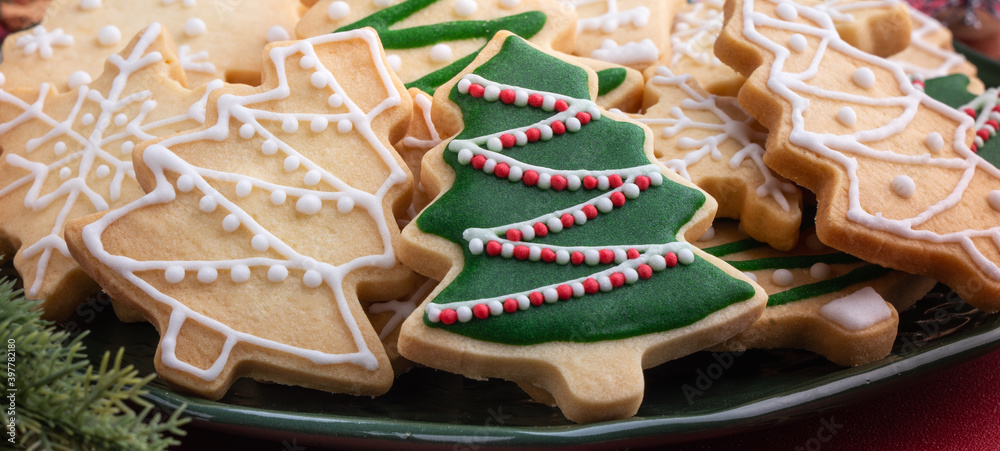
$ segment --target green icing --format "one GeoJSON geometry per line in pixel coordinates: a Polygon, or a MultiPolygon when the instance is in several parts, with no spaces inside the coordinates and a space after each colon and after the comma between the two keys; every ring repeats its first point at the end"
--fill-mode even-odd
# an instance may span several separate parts
{"type": "MultiPolygon", "coordinates": [[[[652,278],[616,289],[479,320],[447,325],[426,320],[425,324],[481,340],[519,345],[558,341],[595,342],[671,330],[697,322],[712,313],[755,296],[753,286],[696,257],[695,262],[654,273],[652,278]]],[[[497,177],[458,163],[455,152],[445,151],[443,160],[457,172],[453,186],[422,212],[416,222],[421,231],[438,235],[458,244],[463,249],[464,267],[460,274],[434,298],[434,304],[447,304],[528,291],[592,275],[613,265],[562,265],[472,254],[461,234],[468,227],[493,227],[524,221],[590,201],[603,191],[543,190],[497,177]]],[[[705,196],[699,191],[665,180],[661,186],[653,186],[621,207],[563,231],[530,241],[534,244],[560,246],[632,246],[676,242],[677,231],[691,220],[695,211],[705,203],[705,196]]],[[[645,132],[634,124],[601,118],[575,132],[504,151],[505,155],[526,164],[556,169],[622,170],[651,164],[644,152],[645,132]]],[[[497,55],[473,71],[494,82],[588,99],[587,74],[583,69],[536,50],[518,37],[507,38],[497,55]]],[[[531,124],[551,117],[552,112],[477,99],[454,90],[449,97],[460,107],[466,127],[456,139],[468,139],[531,124]]]]}
{"type": "Polygon", "coordinates": [[[612,68],[598,71],[597,70],[598,82],[598,95],[602,96],[619,87],[625,80],[627,76],[627,70],[624,68],[612,68]]]}
{"type": "Polygon", "coordinates": [[[726,261],[734,267],[742,271],[754,271],[766,269],[795,268],[807,268],[812,266],[817,263],[834,264],[857,263],[863,261],[856,257],[843,253],[835,253],[831,254],[787,256],[764,258],[745,261],[726,261]]]}
{"type": "MultiPolygon", "coordinates": [[[[542,29],[547,21],[545,14],[539,11],[531,11],[492,20],[476,20],[443,22],[437,24],[390,30],[392,26],[440,0],[408,0],[379,11],[357,21],[334,30],[340,32],[366,27],[370,27],[376,30],[385,49],[409,49],[429,46],[443,42],[472,39],[489,39],[502,30],[508,30],[529,40],[542,29]]],[[[451,64],[406,84],[407,88],[416,87],[430,94],[438,87],[455,76],[472,62],[480,50],[460,58],[451,64]]]]}
{"type": "Polygon", "coordinates": [[[748,238],[743,240],[703,249],[706,253],[720,258],[725,256],[744,251],[761,247],[766,244],[755,240],[751,238],[748,238]]]}
{"type": "Polygon", "coordinates": [[[843,275],[820,282],[799,286],[783,292],[771,295],[766,306],[771,307],[801,300],[808,299],[843,290],[852,285],[875,279],[893,270],[876,265],[866,265],[855,269],[843,275]]]}

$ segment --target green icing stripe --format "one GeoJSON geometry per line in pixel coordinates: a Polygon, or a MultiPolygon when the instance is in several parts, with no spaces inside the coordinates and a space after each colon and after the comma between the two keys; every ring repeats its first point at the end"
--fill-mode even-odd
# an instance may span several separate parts
{"type": "Polygon", "coordinates": [[[816,283],[799,286],[783,292],[770,295],[767,306],[770,307],[787,304],[793,302],[808,299],[843,290],[852,285],[875,279],[893,270],[876,265],[866,265],[855,269],[844,275],[816,283]]]}
{"type": "Polygon", "coordinates": [[[757,248],[764,246],[764,243],[755,240],[751,238],[748,238],[743,240],[725,244],[703,249],[703,251],[709,254],[720,258],[729,255],[757,248]]]}
{"type": "Polygon", "coordinates": [[[863,261],[856,257],[843,253],[830,254],[776,257],[756,259],[744,261],[726,261],[732,266],[741,271],[753,271],[767,269],[794,268],[807,268],[812,266],[817,263],[836,264],[842,264],[857,263],[863,261]]]}
{"type": "MultiPolygon", "coordinates": [[[[547,21],[546,15],[539,11],[529,11],[488,21],[454,21],[395,30],[388,28],[440,0],[408,0],[377,12],[348,25],[338,28],[335,32],[347,31],[369,26],[378,32],[383,48],[388,49],[408,49],[425,47],[444,42],[472,39],[489,39],[502,30],[508,30],[526,39],[530,39],[542,29],[547,21]]],[[[439,86],[455,76],[472,61],[481,49],[461,58],[447,66],[406,84],[407,88],[416,87],[430,94],[439,86]]]]}
{"type": "Polygon", "coordinates": [[[627,70],[624,68],[612,68],[603,70],[597,72],[598,80],[598,95],[602,96],[619,87],[625,80],[627,76],[627,70]]]}

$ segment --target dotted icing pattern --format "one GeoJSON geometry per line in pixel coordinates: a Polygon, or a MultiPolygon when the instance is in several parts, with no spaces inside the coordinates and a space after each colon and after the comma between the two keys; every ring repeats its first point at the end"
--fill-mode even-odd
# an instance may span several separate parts
{"type": "Polygon", "coordinates": [[[51,222],[42,217],[32,230],[12,232],[22,244],[21,257],[35,263],[35,280],[25,280],[26,295],[36,298],[48,296],[42,290],[51,258],[71,258],[62,234],[65,223],[76,217],[121,205],[142,193],[135,181],[131,152],[137,142],[151,139],[202,123],[205,119],[205,110],[208,94],[222,85],[220,81],[209,84],[203,93],[189,96],[190,103],[172,107],[159,105],[157,94],[176,96],[177,92],[143,89],[151,84],[160,82],[153,66],[163,62],[165,55],[150,49],[161,35],[162,26],[154,23],[147,28],[128,55],[112,55],[109,60],[118,72],[106,93],[92,88],[89,76],[81,78],[70,94],[53,94],[49,83],[41,83],[36,100],[29,102],[0,89],[0,104],[14,117],[0,125],[0,134],[6,144],[25,140],[23,148],[8,144],[3,155],[3,186],[0,190],[0,199],[13,211],[36,212],[55,208],[59,212],[51,222]],[[28,125],[45,124],[39,132],[28,125]],[[48,111],[64,111],[65,116],[56,116],[48,111]]]}
{"type": "Polygon", "coordinates": [[[268,57],[277,69],[277,87],[242,96],[222,95],[214,106],[218,111],[218,122],[208,129],[177,135],[146,148],[142,158],[158,180],[154,189],[142,198],[110,213],[83,228],[83,241],[93,256],[157,301],[171,307],[169,326],[163,331],[161,359],[165,365],[213,381],[226,366],[229,354],[239,342],[300,356],[318,364],[350,363],[371,370],[377,367],[377,359],[366,344],[348,303],[357,301],[346,299],[341,282],[353,271],[366,267],[390,268],[396,264],[383,199],[390,190],[405,182],[408,175],[372,128],[372,121],[388,110],[401,104],[402,98],[382,60],[377,36],[367,29],[325,35],[272,48],[268,57]],[[238,284],[247,283],[253,272],[266,272],[267,284],[299,283],[312,290],[325,285],[337,296],[334,303],[358,350],[350,353],[330,353],[298,347],[234,329],[193,309],[170,295],[170,285],[193,278],[208,285],[225,276],[238,284]],[[226,213],[222,223],[214,225],[230,234],[245,228],[253,235],[249,243],[244,244],[250,257],[211,259],[196,254],[185,260],[141,261],[107,252],[102,233],[120,220],[145,207],[171,203],[180,193],[201,195],[197,208],[205,214],[201,221],[226,213]],[[307,218],[333,208],[340,214],[365,214],[375,226],[382,253],[358,256],[339,264],[317,259],[257,221],[252,202],[241,201],[255,192],[264,192],[274,207],[292,202],[300,218],[307,218]],[[334,168],[322,167],[290,143],[296,134],[310,134],[327,141],[332,136],[355,134],[387,169],[387,176],[372,193],[353,187],[333,173],[334,168]],[[288,173],[284,182],[270,181],[247,175],[191,165],[169,149],[201,141],[214,142],[239,139],[260,143],[242,148],[271,158],[280,173],[288,173]],[[362,39],[377,74],[376,87],[387,96],[364,111],[317,56],[317,46],[362,39]],[[225,347],[210,368],[200,369],[176,357],[177,335],[186,321],[194,321],[225,336],[225,347]],[[274,112],[266,108],[292,96],[327,95],[330,112],[274,112]],[[298,93],[289,86],[290,71],[309,72],[312,92],[298,93]],[[168,285],[158,286],[143,277],[151,272],[162,274],[168,285]],[[235,185],[235,197],[228,195],[217,186],[235,185]],[[176,187],[165,177],[167,173],[177,174],[176,187]],[[238,136],[230,136],[230,128],[236,128],[238,136]],[[299,56],[297,65],[288,61],[299,56]]]}
{"type": "Polygon", "coordinates": [[[606,116],[589,98],[585,71],[534,49],[517,37],[506,38],[498,54],[466,76],[454,88],[450,97],[462,110],[466,127],[447,147],[443,158],[456,172],[455,184],[422,212],[415,222],[421,231],[442,236],[462,246],[465,265],[462,272],[427,305],[424,318],[427,325],[479,339],[510,344],[528,344],[563,340],[583,342],[627,337],[672,329],[696,322],[714,311],[752,297],[755,289],[698,257],[687,242],[677,241],[678,231],[704,203],[703,193],[666,180],[644,152],[645,131],[636,124],[606,116]],[[712,284],[728,296],[702,296],[687,284],[712,284]],[[531,140],[535,129],[560,129],[554,123],[566,123],[565,133],[538,133],[538,140],[531,140]],[[570,123],[587,113],[578,130],[570,123]]]}
{"type": "MultiPolygon", "coordinates": [[[[839,38],[830,15],[823,11],[789,2],[748,0],[741,4],[743,19],[741,32],[748,41],[774,54],[766,85],[790,106],[792,122],[787,142],[834,162],[843,169],[847,182],[847,221],[890,234],[901,240],[949,244],[977,268],[981,277],[1000,282],[1000,268],[996,259],[1000,229],[993,220],[975,221],[969,217],[993,218],[999,205],[989,201],[1000,197],[1000,190],[987,188],[983,197],[969,198],[970,187],[999,187],[1000,171],[975,153],[965,141],[966,133],[974,125],[967,115],[932,99],[919,89],[912,86],[902,68],[893,62],[859,51],[839,38]],[[929,188],[919,184],[913,187],[915,199],[925,199],[914,214],[883,213],[892,207],[863,197],[866,189],[874,189],[872,184],[863,182],[863,173],[868,165],[876,166],[893,165],[902,174],[914,167],[936,168],[941,176],[935,181],[936,193],[926,194],[929,188]],[[843,130],[819,128],[819,124],[802,119],[813,117],[810,105],[837,105],[859,118],[856,125],[843,130]],[[856,91],[842,92],[825,88],[818,80],[829,74],[844,74],[843,63],[848,60],[858,67],[845,71],[856,91]],[[867,76],[852,75],[865,69],[873,71],[873,82],[891,80],[876,98],[867,93],[867,76]],[[936,131],[929,131],[909,126],[912,122],[925,117],[942,124],[936,131]],[[896,108],[897,116],[877,120],[869,112],[885,107],[896,108]],[[959,225],[949,228],[939,227],[955,214],[963,217],[949,223],[959,225]],[[803,57],[810,63],[802,69],[803,57]],[[837,68],[828,68],[825,64],[838,64],[837,68]]],[[[888,197],[893,204],[905,205],[904,195],[888,197]]],[[[890,179],[880,188],[892,192],[890,179]]]]}

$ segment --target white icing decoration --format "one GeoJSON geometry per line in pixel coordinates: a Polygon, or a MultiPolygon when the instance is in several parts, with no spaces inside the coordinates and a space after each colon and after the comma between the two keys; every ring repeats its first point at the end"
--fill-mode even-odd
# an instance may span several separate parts
{"type": "Polygon", "coordinates": [[[788,48],[798,53],[805,52],[808,48],[808,42],[806,38],[802,34],[796,33],[789,37],[788,48]]]}
{"type": "Polygon", "coordinates": [[[987,195],[987,201],[989,205],[992,209],[996,211],[1000,211],[1000,190],[991,190],[987,195]]]}
{"type": "Polygon", "coordinates": [[[61,28],[57,28],[49,32],[41,25],[36,25],[30,32],[18,37],[16,41],[16,47],[22,49],[25,55],[30,55],[37,52],[40,57],[47,60],[53,56],[53,47],[66,47],[74,44],[74,39],[72,35],[65,34],[61,28]]]}
{"type": "Polygon", "coordinates": [[[724,156],[719,148],[720,144],[730,139],[735,140],[743,147],[729,159],[729,167],[735,170],[740,167],[747,158],[751,160],[764,182],[756,188],[757,195],[763,197],[771,197],[783,211],[789,211],[792,207],[784,193],[793,193],[798,189],[792,184],[781,180],[765,165],[763,158],[765,149],[755,142],[764,142],[765,134],[752,129],[753,119],[748,116],[744,121],[735,120],[717,103],[718,97],[711,95],[706,97],[690,86],[692,78],[687,74],[676,76],[665,66],[658,66],[651,81],[653,84],[674,86],[683,90],[687,96],[678,107],[671,109],[671,118],[661,118],[641,117],[636,119],[650,127],[660,125],[665,126],[661,132],[663,136],[670,137],[681,134],[682,138],[678,140],[678,147],[693,149],[679,159],[673,159],[663,162],[666,166],[686,179],[692,180],[687,168],[708,156],[715,159],[720,159],[724,156]],[[707,112],[716,117],[722,124],[692,119],[688,113],[707,112]],[[711,133],[707,136],[698,140],[682,137],[688,133],[698,135],[706,131],[711,133]]]}
{"type": "Polygon", "coordinates": [[[971,150],[965,141],[966,133],[975,124],[966,114],[932,99],[911,84],[903,69],[896,63],[861,51],[839,38],[834,19],[828,12],[803,5],[798,6],[800,21],[796,23],[782,22],[755,10],[756,2],[767,3],[767,0],[745,0],[742,6],[742,34],[747,41],[773,53],[774,60],[767,69],[768,78],[766,84],[776,95],[790,105],[792,121],[788,142],[843,167],[847,185],[843,191],[849,196],[846,218],[850,222],[892,235],[893,239],[948,244],[962,250],[984,277],[1000,281],[1000,266],[986,255],[995,255],[1000,226],[986,225],[939,230],[920,227],[934,218],[939,223],[950,221],[949,214],[965,209],[952,207],[962,204],[964,194],[976,180],[975,186],[996,186],[1000,171],[971,150]],[[864,162],[872,159],[879,160],[879,165],[894,164],[903,167],[915,164],[952,172],[955,177],[934,181],[939,184],[950,184],[943,197],[930,203],[910,217],[891,218],[884,216],[878,203],[862,204],[861,172],[864,162]],[[822,71],[827,70],[825,56],[830,51],[845,55],[860,64],[878,68],[892,78],[899,94],[875,98],[836,91],[809,83],[822,71]],[[852,103],[861,107],[891,107],[903,110],[899,116],[864,124],[866,129],[840,135],[812,131],[804,119],[811,104],[810,98],[852,103]],[[889,149],[869,147],[869,143],[880,142],[907,133],[909,124],[929,115],[941,118],[939,131],[946,131],[951,151],[945,158],[912,151],[917,145],[889,149]],[[757,30],[758,27],[789,32],[807,32],[821,41],[809,67],[790,70],[785,67],[792,54],[757,30]],[[980,251],[976,246],[992,246],[990,250],[980,251]]]}
{"type": "Polygon", "coordinates": [[[372,314],[378,314],[388,312],[392,312],[393,316],[388,320],[379,333],[380,340],[384,340],[395,330],[399,327],[402,323],[416,308],[419,301],[427,296],[437,283],[432,280],[428,280],[419,287],[409,296],[404,300],[394,300],[385,302],[375,303],[368,307],[368,312],[372,314]]]}
{"type": "Polygon", "coordinates": [[[374,4],[377,8],[385,8],[392,5],[394,0],[372,0],[374,4]]]}
{"type": "Polygon", "coordinates": [[[723,19],[723,0],[702,0],[689,4],[691,9],[676,13],[674,29],[671,35],[671,55],[670,66],[675,67],[685,58],[704,66],[717,67],[723,64],[714,54],[713,45],[722,27],[723,19]]]}
{"type": "Polygon", "coordinates": [[[632,65],[644,63],[652,63],[659,59],[659,49],[652,40],[647,38],[639,42],[630,42],[620,45],[612,39],[606,39],[602,42],[601,47],[592,51],[590,56],[593,58],[622,65],[632,65]]]}
{"type": "Polygon", "coordinates": [[[830,266],[825,263],[820,262],[815,264],[810,267],[810,275],[815,279],[820,280],[824,280],[829,278],[832,274],[832,270],[830,266]]]}
{"type": "Polygon", "coordinates": [[[114,45],[121,42],[122,36],[120,29],[113,25],[108,25],[103,27],[98,31],[97,40],[99,44],[106,46],[114,45]]]}
{"type": "Polygon", "coordinates": [[[92,82],[92,78],[87,72],[83,71],[76,71],[71,74],[68,80],[68,86],[70,90],[74,90],[80,87],[80,86],[87,85],[92,82]]]}
{"type": "Polygon", "coordinates": [[[822,317],[849,331],[858,331],[866,329],[878,324],[892,317],[892,308],[888,306],[882,297],[872,287],[864,287],[853,293],[830,302],[820,308],[819,313],[822,317]]]}
{"type": "Polygon", "coordinates": [[[453,7],[454,12],[458,17],[463,18],[467,18],[471,16],[475,13],[478,8],[477,0],[455,0],[453,7]]]}
{"type": "Polygon", "coordinates": [[[855,110],[851,107],[845,106],[840,108],[836,114],[836,120],[845,126],[850,127],[855,127],[857,120],[857,116],[855,110]]]}
{"type": "Polygon", "coordinates": [[[102,6],[101,0],[80,0],[80,9],[87,11],[96,9],[102,6]]]}
{"type": "Polygon", "coordinates": [[[890,184],[891,190],[900,197],[905,198],[909,198],[914,195],[916,188],[914,180],[910,177],[906,175],[899,175],[894,178],[890,184]]]}
{"type": "Polygon", "coordinates": [[[778,4],[775,11],[778,17],[784,20],[789,21],[793,21],[798,17],[798,13],[796,9],[794,4],[790,1],[785,1],[778,4]]]}
{"type": "Polygon", "coordinates": [[[931,132],[925,137],[924,143],[931,151],[935,153],[940,152],[944,145],[944,140],[942,136],[937,132],[931,132]]]}
{"type": "Polygon", "coordinates": [[[328,18],[335,21],[340,20],[346,17],[350,14],[350,8],[349,4],[342,0],[338,0],[333,2],[328,6],[327,13],[328,18]]]}
{"type": "Polygon", "coordinates": [[[182,68],[188,72],[195,72],[209,74],[214,74],[217,70],[215,66],[209,60],[209,54],[206,49],[192,54],[190,46],[185,44],[178,47],[178,55],[182,68]]]}
{"type": "Polygon", "coordinates": [[[449,45],[442,43],[433,45],[430,50],[429,55],[431,61],[437,63],[442,63],[450,61],[453,59],[453,53],[451,48],[449,45]]]}
{"type": "Polygon", "coordinates": [[[195,37],[203,35],[207,30],[207,24],[201,19],[196,17],[188,19],[185,23],[183,29],[185,35],[189,37],[195,37]]]}
{"type": "Polygon", "coordinates": [[[122,198],[123,185],[135,183],[131,156],[119,161],[117,143],[155,139],[165,125],[186,122],[192,126],[204,121],[204,105],[210,92],[221,86],[221,82],[208,85],[204,96],[184,113],[175,115],[157,110],[150,91],[135,89],[136,80],[148,75],[133,76],[163,59],[159,52],[146,52],[162,30],[160,24],[153,24],[146,28],[130,53],[126,56],[112,55],[108,60],[117,70],[112,86],[107,92],[102,93],[82,85],[77,87],[76,102],[65,111],[66,117],[51,117],[43,108],[49,94],[49,83],[40,84],[37,100],[29,103],[0,89],[0,106],[11,111],[22,110],[9,122],[0,124],[0,134],[9,133],[27,120],[48,125],[48,129],[25,142],[25,156],[9,150],[2,155],[8,165],[28,173],[0,189],[0,198],[30,186],[23,201],[24,207],[37,211],[52,207],[58,208],[60,212],[48,233],[23,239],[22,256],[29,261],[35,259],[35,280],[24,280],[27,296],[38,296],[51,259],[56,253],[69,258],[69,252],[63,237],[63,230],[74,209],[101,211],[111,208],[115,202],[128,200],[122,198]],[[53,170],[59,172],[70,163],[77,168],[54,189],[45,192],[42,184],[53,170]],[[111,178],[106,193],[87,185],[87,177],[92,170],[111,178]],[[112,130],[114,118],[127,107],[132,107],[134,116],[122,130],[112,130]],[[54,140],[53,148],[65,154],[57,161],[31,151],[54,140]],[[76,121],[97,125],[87,132],[74,131],[69,125],[76,121]],[[77,116],[84,107],[98,112],[101,120],[88,113],[82,117],[77,116]],[[147,122],[147,116],[158,112],[162,119],[147,122]]]}
{"type": "Polygon", "coordinates": [[[715,236],[715,231],[714,227],[709,227],[706,231],[702,236],[698,238],[698,241],[708,241],[712,240],[715,236]]]}
{"type": "MultiPolygon", "coordinates": [[[[415,113],[419,111],[420,117],[423,121],[423,125],[428,131],[430,135],[430,139],[424,140],[408,136],[401,141],[404,146],[421,149],[429,149],[441,142],[440,136],[433,123],[431,116],[431,97],[422,92],[418,92],[414,98],[415,113]]],[[[467,160],[462,164],[468,164],[467,160]]]]}
{"type": "Polygon", "coordinates": [[[927,39],[945,28],[939,21],[930,17],[907,4],[912,25],[909,48],[924,56],[914,61],[907,61],[894,55],[890,59],[901,67],[905,73],[927,79],[948,75],[966,63],[966,58],[961,54],[949,49],[944,49],[927,39]]]}
{"type": "Polygon", "coordinates": [[[289,34],[284,28],[279,25],[275,25],[268,29],[266,36],[267,42],[285,41],[291,39],[289,34]]]}
{"type": "Polygon", "coordinates": [[[389,65],[393,70],[398,72],[401,68],[402,62],[401,57],[397,55],[386,55],[386,59],[389,65]]]}
{"type": "Polygon", "coordinates": [[[869,67],[860,67],[853,72],[852,77],[852,81],[861,88],[868,89],[872,88],[876,81],[874,72],[869,67]]]}
{"type": "MultiPolygon", "coordinates": [[[[373,371],[378,365],[376,358],[366,345],[357,321],[351,315],[347,300],[339,289],[332,290],[334,303],[358,350],[347,353],[335,354],[296,347],[233,329],[190,308],[140,277],[144,272],[160,268],[179,267],[185,270],[197,270],[207,265],[221,272],[229,269],[232,281],[243,283],[251,279],[251,268],[266,268],[268,280],[278,284],[293,273],[315,271],[330,287],[338,287],[349,273],[363,267],[390,267],[396,264],[389,227],[386,222],[382,202],[387,190],[407,180],[406,171],[398,165],[391,150],[381,142],[371,128],[371,122],[384,111],[401,103],[400,94],[394,88],[393,79],[381,60],[377,36],[369,30],[360,29],[341,33],[326,34],[271,49],[270,58],[276,64],[278,88],[245,96],[228,95],[216,98],[219,122],[212,127],[173,136],[146,148],[143,160],[157,179],[154,189],[141,198],[107,214],[83,228],[83,240],[91,254],[155,300],[164,304],[172,310],[169,323],[163,331],[160,352],[162,362],[169,367],[186,372],[205,380],[218,378],[237,342],[245,342],[254,346],[293,354],[319,364],[354,364],[373,371]],[[257,103],[272,104],[290,96],[285,62],[299,54],[315,56],[315,45],[360,39],[365,41],[386,96],[381,102],[362,111],[330,73],[330,87],[344,98],[345,114],[322,114],[333,122],[350,115],[355,128],[391,173],[374,194],[351,187],[266,129],[266,125],[275,123],[275,113],[254,109],[257,103]],[[120,219],[141,208],[173,201],[175,195],[172,185],[164,182],[166,173],[190,174],[194,179],[197,191],[216,199],[217,208],[223,209],[251,234],[267,236],[273,258],[226,259],[210,261],[138,261],[125,256],[109,254],[102,241],[103,231],[120,219]],[[382,253],[357,257],[345,263],[334,265],[299,253],[286,242],[263,227],[253,215],[215,189],[219,181],[233,182],[245,179],[260,189],[273,192],[279,188],[297,199],[296,210],[346,198],[363,207],[358,210],[370,216],[382,241],[382,253]],[[230,134],[230,120],[253,123],[259,131],[277,142],[280,153],[299,156],[302,165],[323,172],[323,177],[334,190],[315,191],[301,188],[295,185],[285,186],[239,174],[229,173],[193,166],[170,151],[171,146],[193,141],[217,142],[230,134]],[[176,338],[187,320],[196,321],[226,337],[225,345],[216,361],[207,368],[199,368],[180,360],[176,354],[176,338]]],[[[307,121],[318,113],[280,113],[298,116],[307,121]]],[[[315,282],[317,276],[310,274],[302,281],[307,284],[315,282]]],[[[314,70],[329,71],[320,65],[314,70]]]]}
{"type": "Polygon", "coordinates": [[[789,270],[785,269],[776,269],[772,274],[772,282],[776,285],[784,287],[789,286],[794,282],[794,276],[789,270]]]}
{"type": "Polygon", "coordinates": [[[521,0],[500,0],[500,4],[502,8],[510,9],[515,8],[520,5],[521,0]]]}
{"type": "Polygon", "coordinates": [[[649,22],[651,11],[647,6],[639,6],[623,11],[619,10],[617,0],[563,0],[563,4],[570,6],[574,9],[581,6],[593,3],[604,3],[606,12],[595,17],[580,18],[577,23],[577,29],[578,33],[589,31],[600,31],[604,33],[611,33],[617,30],[621,25],[630,25],[636,28],[645,27],[649,22]]]}

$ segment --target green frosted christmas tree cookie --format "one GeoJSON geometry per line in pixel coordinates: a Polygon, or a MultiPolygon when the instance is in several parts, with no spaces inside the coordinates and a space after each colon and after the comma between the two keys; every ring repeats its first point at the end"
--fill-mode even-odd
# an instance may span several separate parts
{"type": "Polygon", "coordinates": [[[444,136],[458,135],[431,150],[423,160],[422,183],[434,201],[404,230],[399,256],[404,263],[442,283],[403,325],[398,347],[403,356],[423,364],[477,378],[502,377],[551,396],[569,419],[582,423],[634,416],[643,398],[643,369],[712,346],[749,326],[760,314],[767,299],[763,291],[737,270],[691,246],[686,240],[700,236],[709,226],[717,204],[702,191],[653,162],[651,130],[623,116],[602,110],[594,102],[598,82],[593,71],[552,56],[510,33],[500,33],[485,48],[471,66],[435,92],[433,118],[444,136]]]}

